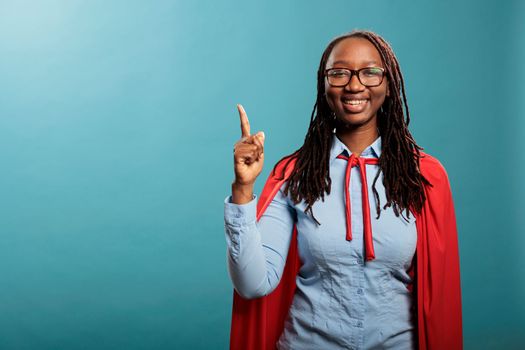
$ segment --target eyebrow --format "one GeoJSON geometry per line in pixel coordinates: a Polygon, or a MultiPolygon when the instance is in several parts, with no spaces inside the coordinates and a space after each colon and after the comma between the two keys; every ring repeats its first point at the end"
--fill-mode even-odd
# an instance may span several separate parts
{"type": "MultiPolygon", "coordinates": [[[[344,60],[339,60],[334,62],[333,61],[333,65],[342,64],[349,64],[349,62],[344,60]]],[[[370,61],[368,61],[363,64],[365,65],[369,65],[373,64],[377,65],[378,63],[376,61],[372,60],[370,61]]]]}

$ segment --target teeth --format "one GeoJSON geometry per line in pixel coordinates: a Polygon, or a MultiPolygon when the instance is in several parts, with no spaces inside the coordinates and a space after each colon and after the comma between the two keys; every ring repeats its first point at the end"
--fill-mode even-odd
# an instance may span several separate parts
{"type": "Polygon", "coordinates": [[[366,102],[366,99],[358,100],[345,100],[347,99],[343,100],[343,103],[353,105],[358,105],[366,102]]]}

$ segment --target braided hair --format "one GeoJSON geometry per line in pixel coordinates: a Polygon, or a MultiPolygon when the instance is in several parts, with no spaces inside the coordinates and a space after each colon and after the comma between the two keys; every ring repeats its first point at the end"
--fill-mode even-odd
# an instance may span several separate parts
{"type": "MultiPolygon", "coordinates": [[[[379,160],[380,171],[375,176],[372,187],[376,205],[377,219],[381,212],[379,196],[375,186],[380,173],[383,172],[383,182],[386,194],[386,202],[383,209],[392,206],[396,217],[405,211],[408,218],[410,214],[409,209],[420,212],[426,199],[423,185],[430,185],[429,181],[420,173],[419,164],[421,146],[417,145],[408,128],[410,120],[403,79],[397,59],[390,45],[381,36],[369,31],[356,30],[333,39],[322,54],[317,76],[317,96],[311,116],[310,123],[303,145],[291,155],[280,159],[286,162],[284,169],[295,158],[296,164],[284,188],[284,195],[290,194],[291,200],[296,204],[304,200],[306,206],[305,213],[310,214],[317,224],[320,224],[313,215],[312,206],[318,199],[324,200],[325,194],[330,194],[331,182],[329,171],[329,157],[335,123],[331,110],[326,100],[324,79],[327,60],[335,45],[344,39],[352,37],[364,38],[372,43],[380,54],[385,67],[388,86],[390,93],[377,113],[377,126],[382,139],[382,151],[379,160]]],[[[272,172],[275,176],[276,166],[272,172]]]]}

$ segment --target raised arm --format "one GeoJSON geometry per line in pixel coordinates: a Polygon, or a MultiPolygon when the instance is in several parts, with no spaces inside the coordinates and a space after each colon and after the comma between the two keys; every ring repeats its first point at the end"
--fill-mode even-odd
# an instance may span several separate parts
{"type": "Polygon", "coordinates": [[[235,145],[234,156],[235,179],[232,185],[232,196],[226,198],[224,212],[228,267],[229,274],[235,288],[239,294],[245,298],[254,298],[263,296],[274,290],[281,278],[289,247],[295,218],[295,211],[281,191],[276,194],[260,220],[256,223],[256,211],[257,197],[253,195],[253,186],[256,178],[262,170],[264,136],[250,135],[248,119],[242,106],[238,106],[241,122],[242,138],[235,145]]]}

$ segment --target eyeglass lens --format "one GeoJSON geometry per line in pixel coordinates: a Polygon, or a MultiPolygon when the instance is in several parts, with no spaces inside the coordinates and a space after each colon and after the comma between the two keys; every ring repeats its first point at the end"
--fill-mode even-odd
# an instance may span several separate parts
{"type": "MultiPolygon", "coordinates": [[[[378,68],[370,67],[372,68],[364,68],[357,71],[358,78],[361,83],[366,86],[377,86],[381,84],[383,77],[383,71],[378,68]]],[[[328,83],[333,86],[346,86],[349,82],[353,74],[351,70],[345,69],[332,69],[327,72],[328,83]]]]}

